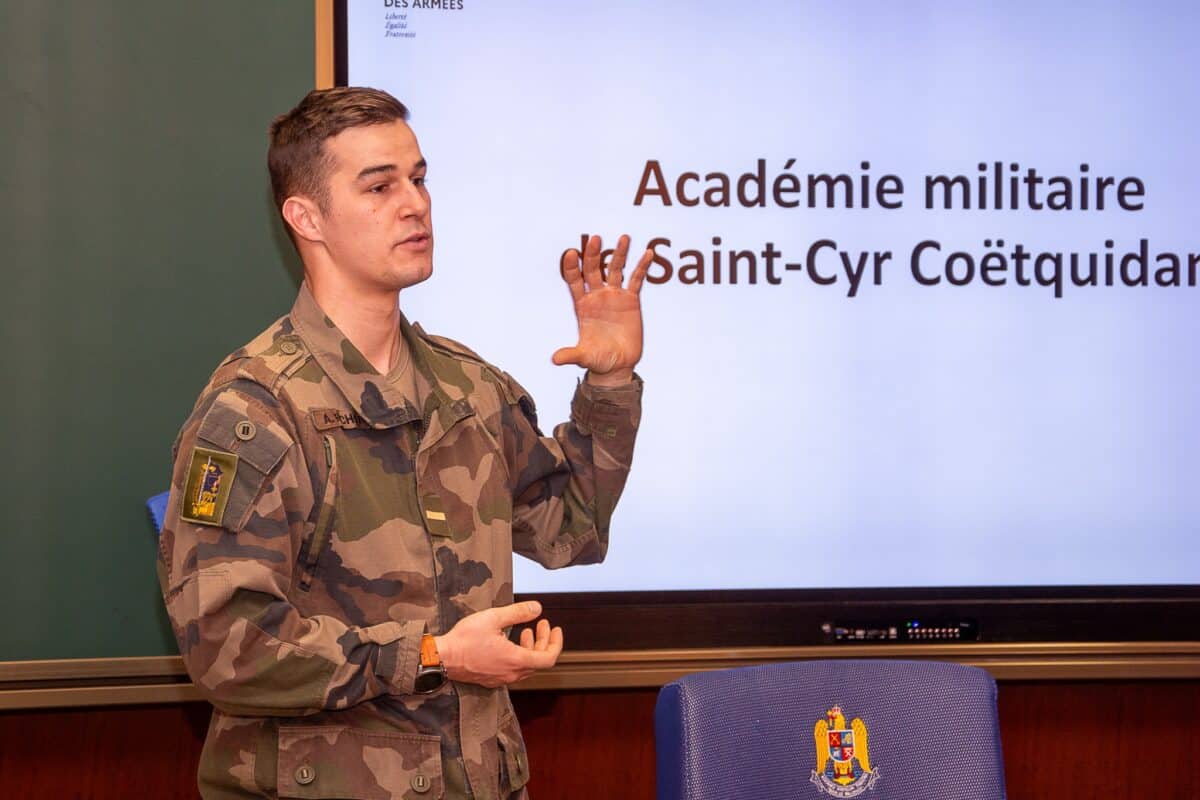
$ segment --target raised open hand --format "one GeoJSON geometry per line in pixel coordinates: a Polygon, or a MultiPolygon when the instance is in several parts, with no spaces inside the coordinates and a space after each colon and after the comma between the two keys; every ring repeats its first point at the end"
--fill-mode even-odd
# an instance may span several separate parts
{"type": "Polygon", "coordinates": [[[579,252],[572,248],[563,254],[560,271],[570,290],[579,327],[579,340],[576,346],[561,348],[552,355],[553,363],[560,365],[572,363],[589,369],[588,381],[600,385],[621,385],[632,379],[633,369],[641,357],[643,341],[640,290],[653,256],[652,250],[647,249],[640,259],[627,284],[623,285],[623,272],[630,241],[628,235],[622,235],[604,273],[601,266],[601,242],[598,236],[590,237],[585,247],[581,266],[579,252]]]}

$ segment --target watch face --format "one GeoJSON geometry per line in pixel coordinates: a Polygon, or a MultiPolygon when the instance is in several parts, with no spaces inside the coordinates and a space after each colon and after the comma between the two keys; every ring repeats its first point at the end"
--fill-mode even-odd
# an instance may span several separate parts
{"type": "Polygon", "coordinates": [[[414,684],[414,691],[417,693],[429,693],[435,691],[445,683],[446,679],[444,670],[436,668],[422,667],[416,677],[414,684]]]}

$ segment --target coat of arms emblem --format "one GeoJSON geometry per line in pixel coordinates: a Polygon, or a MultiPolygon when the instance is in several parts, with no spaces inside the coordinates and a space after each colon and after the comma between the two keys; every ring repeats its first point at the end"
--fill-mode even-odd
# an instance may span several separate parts
{"type": "Polygon", "coordinates": [[[191,515],[196,517],[213,518],[221,488],[223,470],[210,456],[200,469],[200,479],[195,496],[192,500],[191,515]]]}
{"type": "Polygon", "coordinates": [[[818,720],[814,730],[816,750],[816,767],[809,780],[822,792],[838,798],[850,798],[855,797],[872,788],[880,776],[878,767],[872,768],[869,758],[867,726],[860,718],[854,718],[848,725],[841,707],[836,705],[827,711],[825,719],[818,720]]]}

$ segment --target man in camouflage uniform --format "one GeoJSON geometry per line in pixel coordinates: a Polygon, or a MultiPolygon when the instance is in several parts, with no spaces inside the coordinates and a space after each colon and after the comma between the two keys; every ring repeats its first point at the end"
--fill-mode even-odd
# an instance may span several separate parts
{"type": "Polygon", "coordinates": [[[598,238],[564,256],[562,267],[580,323],[580,342],[556,352],[553,360],[589,368],[572,402],[571,419],[546,438],[537,427],[533,401],[512,378],[456,342],[426,334],[399,314],[398,291],[431,275],[432,239],[425,164],[402,105],[385,93],[358,88],[314,92],[272,125],[269,162],[276,199],[305,266],[305,281],[291,312],[219,365],[181,431],[158,561],[164,598],[189,674],[215,707],[198,779],[204,797],[524,798],[529,766],[505,685],[555,664],[563,634],[543,619],[512,643],[504,629],[538,619],[538,603],[512,604],[512,551],[551,567],[600,561],[606,553],[609,520],[628,473],[640,411],[641,382],[631,372],[641,353],[640,287],[651,257],[644,253],[626,286],[621,285],[628,240],[623,236],[604,274],[598,238]],[[421,646],[436,650],[449,681],[428,666],[421,646]],[[434,674],[433,691],[418,693],[418,671],[434,674]]]}

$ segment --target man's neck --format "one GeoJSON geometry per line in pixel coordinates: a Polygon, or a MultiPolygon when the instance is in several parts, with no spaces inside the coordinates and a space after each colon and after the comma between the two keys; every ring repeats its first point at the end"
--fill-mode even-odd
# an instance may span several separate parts
{"type": "Polygon", "coordinates": [[[353,345],[374,367],[381,374],[387,374],[393,366],[399,352],[398,345],[400,316],[397,292],[364,293],[331,281],[315,280],[311,274],[304,277],[316,303],[353,345]]]}

